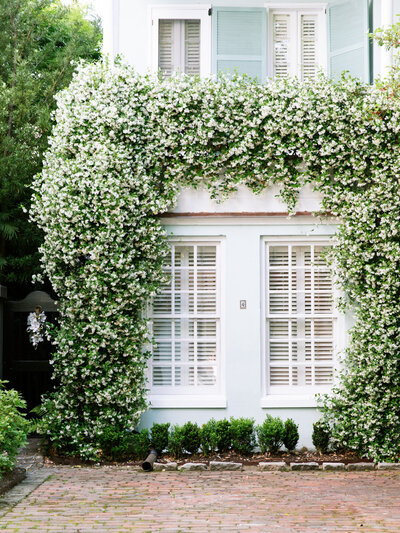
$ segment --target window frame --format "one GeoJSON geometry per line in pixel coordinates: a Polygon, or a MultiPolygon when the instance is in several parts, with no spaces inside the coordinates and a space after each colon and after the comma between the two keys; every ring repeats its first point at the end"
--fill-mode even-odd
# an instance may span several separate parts
{"type": "Polygon", "coordinates": [[[295,40],[296,44],[295,59],[297,65],[296,72],[289,72],[290,76],[297,76],[301,79],[301,73],[299,70],[299,66],[301,58],[300,35],[300,26],[299,21],[302,14],[318,15],[319,44],[317,48],[318,60],[318,67],[327,73],[328,64],[327,29],[327,3],[278,3],[265,3],[264,6],[267,10],[267,77],[274,79],[273,50],[273,14],[296,14],[296,25],[291,19],[291,30],[296,32],[295,40]]]}
{"type": "Polygon", "coordinates": [[[176,245],[194,245],[201,246],[212,245],[217,247],[217,266],[216,270],[217,280],[217,288],[219,285],[219,295],[217,291],[217,320],[219,320],[219,338],[217,338],[217,347],[219,345],[219,353],[217,353],[217,383],[211,390],[207,390],[206,386],[200,393],[197,386],[192,387],[193,393],[188,386],[185,391],[179,393],[176,387],[167,387],[161,392],[159,388],[155,390],[151,388],[151,371],[152,367],[150,358],[147,368],[147,374],[149,385],[149,391],[148,398],[152,408],[225,408],[227,404],[226,399],[226,359],[225,336],[225,270],[226,259],[225,252],[225,238],[221,236],[174,236],[169,238],[170,243],[176,245]]]}
{"type": "Polygon", "coordinates": [[[152,72],[158,72],[159,33],[159,19],[186,20],[200,20],[200,77],[205,77],[211,75],[211,43],[212,39],[211,24],[211,17],[208,12],[211,8],[211,4],[203,4],[181,5],[172,4],[168,5],[154,5],[149,7],[150,33],[150,62],[152,72]]]}
{"type": "MultiPolygon", "coordinates": [[[[313,245],[318,245],[327,246],[332,242],[329,235],[317,236],[281,235],[283,236],[265,236],[261,238],[261,288],[262,292],[261,305],[261,399],[260,403],[262,408],[307,407],[317,407],[317,402],[316,395],[330,392],[333,386],[337,383],[338,373],[340,369],[340,363],[338,355],[345,347],[346,336],[345,317],[336,307],[334,312],[335,318],[333,342],[334,346],[333,364],[334,370],[332,385],[320,386],[310,385],[306,393],[304,387],[297,391],[295,386],[288,386],[288,391],[290,387],[294,392],[289,392],[275,393],[270,390],[267,381],[267,372],[269,363],[267,359],[267,335],[266,330],[267,312],[267,300],[266,293],[267,283],[266,276],[267,272],[266,261],[266,257],[267,245],[302,245],[306,246],[313,245]]],[[[333,288],[333,297],[335,301],[340,293],[334,283],[333,288]]]]}

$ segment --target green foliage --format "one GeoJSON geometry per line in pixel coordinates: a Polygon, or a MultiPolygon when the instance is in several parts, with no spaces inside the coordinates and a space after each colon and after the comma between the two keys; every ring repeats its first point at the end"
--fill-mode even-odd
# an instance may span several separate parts
{"type": "Polygon", "coordinates": [[[320,420],[313,424],[312,442],[319,453],[323,454],[328,452],[331,438],[331,432],[327,424],[322,420],[320,420]]]}
{"type": "Polygon", "coordinates": [[[269,452],[274,454],[278,452],[283,442],[283,439],[285,435],[285,427],[282,421],[279,417],[272,417],[271,415],[267,415],[265,421],[260,425],[256,429],[258,438],[258,442],[262,453],[269,452]]]}
{"type": "Polygon", "coordinates": [[[254,449],[255,443],[254,423],[254,419],[246,418],[236,418],[231,417],[231,429],[230,427],[232,442],[232,447],[235,452],[241,455],[250,455],[254,449]]]}
{"type": "MultiPolygon", "coordinates": [[[[143,308],[166,280],[162,263],[169,249],[159,216],[174,205],[181,186],[207,185],[212,197],[222,199],[243,184],[257,194],[273,184],[281,185],[281,196],[292,214],[300,188],[308,182],[322,195],[321,215],[337,216],[338,228],[328,259],[357,319],[339,381],[323,408],[334,442],[375,459],[392,460],[400,455],[400,276],[400,243],[399,132],[400,100],[378,89],[344,77],[337,82],[320,75],[314,80],[278,79],[261,86],[240,78],[215,80],[178,76],[166,81],[136,73],[127,66],[81,65],[69,88],[57,96],[56,123],[42,173],[35,179],[31,218],[45,235],[41,250],[43,270],[53,287],[61,308],[60,330],[56,336],[57,350],[54,356],[54,376],[59,387],[49,399],[42,427],[55,446],[66,448],[86,458],[97,458],[98,436],[106,425],[135,426],[146,405],[146,369],[148,333],[143,308]]],[[[219,452],[230,448],[230,426],[217,426],[219,452]]]]}
{"type": "Polygon", "coordinates": [[[124,430],[120,428],[112,426],[106,426],[99,438],[99,444],[101,448],[101,458],[110,461],[122,461],[131,459],[142,460],[147,456],[149,449],[149,431],[146,429],[141,430],[141,433],[124,430]]]}
{"type": "Polygon", "coordinates": [[[216,422],[216,441],[218,452],[224,453],[230,450],[232,446],[232,442],[231,423],[228,419],[223,419],[216,422]]]}
{"type": "Polygon", "coordinates": [[[182,432],[183,436],[182,445],[184,450],[191,454],[196,454],[199,449],[201,441],[200,434],[200,429],[197,423],[193,423],[189,421],[185,423],[182,427],[182,432]]]}
{"type": "Polygon", "coordinates": [[[289,452],[295,449],[299,439],[298,425],[290,418],[285,421],[284,426],[284,430],[282,440],[283,444],[289,452]]]}
{"type": "Polygon", "coordinates": [[[39,264],[38,247],[42,239],[42,233],[35,227],[29,224],[27,215],[20,208],[21,203],[28,204],[30,195],[29,186],[35,174],[41,170],[43,153],[48,148],[48,137],[52,128],[51,113],[55,106],[54,96],[58,90],[66,88],[76,67],[70,61],[84,58],[92,61],[99,58],[101,33],[98,20],[87,21],[86,11],[75,4],[67,6],[56,0],[8,0],[0,3],[0,201],[0,282],[12,288],[30,288],[32,274],[37,271],[39,264]]]}
{"type": "Polygon", "coordinates": [[[25,408],[26,404],[18,392],[12,389],[8,390],[4,388],[5,381],[0,381],[0,477],[11,470],[14,466],[19,448],[26,443],[26,438],[29,427],[28,423],[25,418],[25,415],[21,413],[21,409],[25,408]]]}
{"type": "Polygon", "coordinates": [[[151,443],[154,448],[160,457],[163,452],[168,446],[169,429],[170,425],[169,423],[153,423],[151,430],[151,443]]]}
{"type": "Polygon", "coordinates": [[[183,445],[184,439],[184,435],[182,427],[178,425],[173,425],[170,431],[168,441],[168,451],[171,456],[177,459],[182,457],[184,449],[183,445]]]}
{"type": "Polygon", "coordinates": [[[206,457],[211,454],[216,452],[218,448],[217,422],[213,417],[208,421],[202,425],[200,434],[201,448],[202,452],[206,457]]]}

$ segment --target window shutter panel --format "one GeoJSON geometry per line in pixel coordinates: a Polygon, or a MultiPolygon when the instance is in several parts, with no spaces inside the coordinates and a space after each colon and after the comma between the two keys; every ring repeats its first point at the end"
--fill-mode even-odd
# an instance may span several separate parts
{"type": "Polygon", "coordinates": [[[342,1],[330,2],[328,9],[328,49],[329,73],[331,77],[338,77],[345,70],[349,71],[351,75],[356,76],[368,83],[370,82],[369,47],[369,39],[367,35],[369,28],[369,4],[368,0],[340,0],[342,1]]]}
{"type": "Polygon", "coordinates": [[[234,73],[235,69],[239,74],[246,74],[253,78],[257,78],[260,83],[266,79],[266,10],[262,8],[235,8],[213,7],[213,73],[223,72],[234,73]]]}
{"type": "Polygon", "coordinates": [[[174,60],[173,56],[174,46],[174,20],[159,20],[159,34],[158,57],[158,64],[159,68],[162,72],[165,77],[170,77],[174,70],[174,60]]]}
{"type": "Polygon", "coordinates": [[[185,74],[196,75],[200,74],[200,20],[185,20],[185,74]]]}
{"type": "Polygon", "coordinates": [[[301,26],[300,30],[301,34],[301,76],[303,80],[307,79],[314,78],[317,72],[317,45],[318,17],[315,15],[301,15],[301,26]]]}
{"type": "Polygon", "coordinates": [[[274,76],[287,77],[289,74],[290,67],[289,62],[289,52],[290,14],[273,14],[273,57],[273,72],[274,76]]]}

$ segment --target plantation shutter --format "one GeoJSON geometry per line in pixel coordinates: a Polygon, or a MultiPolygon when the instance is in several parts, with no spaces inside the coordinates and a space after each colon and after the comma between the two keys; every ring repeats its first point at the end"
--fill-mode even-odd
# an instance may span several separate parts
{"type": "Polygon", "coordinates": [[[286,77],[290,74],[289,54],[290,42],[290,19],[292,17],[288,14],[273,14],[272,24],[273,30],[273,76],[286,77]]]}
{"type": "Polygon", "coordinates": [[[301,41],[300,44],[301,66],[301,76],[303,80],[307,79],[314,78],[317,72],[317,55],[318,37],[317,33],[318,27],[318,16],[311,14],[300,14],[300,37],[301,41]]]}
{"type": "Polygon", "coordinates": [[[266,306],[266,314],[267,384],[270,392],[295,392],[301,388],[327,386],[333,383],[334,357],[334,325],[333,290],[330,272],[322,257],[322,245],[308,245],[289,244],[284,246],[280,245],[267,245],[266,262],[267,283],[266,306]]]}
{"type": "Polygon", "coordinates": [[[175,69],[174,60],[174,20],[159,20],[159,39],[158,62],[158,66],[162,73],[167,77],[171,76],[175,69]]]}
{"type": "Polygon", "coordinates": [[[184,20],[185,30],[185,65],[184,70],[186,74],[195,75],[200,74],[200,21],[196,20],[184,20]]]}
{"type": "Polygon", "coordinates": [[[369,28],[369,11],[368,0],[341,0],[334,2],[330,2],[328,9],[328,32],[329,36],[328,51],[329,73],[331,77],[338,77],[345,70],[349,71],[351,75],[356,76],[368,83],[370,82],[369,49],[369,39],[367,35],[369,28]]]}
{"type": "Polygon", "coordinates": [[[154,299],[152,314],[152,330],[155,341],[151,366],[151,383],[153,392],[170,390],[176,393],[192,391],[201,392],[201,390],[209,391],[217,386],[219,357],[219,294],[217,245],[195,244],[173,244],[165,269],[171,279],[154,299]]]}
{"type": "Polygon", "coordinates": [[[246,74],[262,83],[266,78],[266,10],[262,8],[237,8],[213,7],[212,13],[213,17],[213,73],[223,72],[232,74],[236,71],[240,74],[246,74]]]}

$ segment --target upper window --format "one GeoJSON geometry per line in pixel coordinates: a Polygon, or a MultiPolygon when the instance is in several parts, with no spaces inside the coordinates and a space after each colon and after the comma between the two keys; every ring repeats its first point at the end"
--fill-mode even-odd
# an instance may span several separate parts
{"type": "Polygon", "coordinates": [[[300,9],[270,9],[269,14],[269,75],[282,77],[297,76],[303,80],[315,77],[319,68],[326,67],[326,42],[322,10],[300,9]]]}
{"type": "Polygon", "coordinates": [[[153,70],[160,70],[165,78],[177,72],[181,72],[191,75],[207,76],[211,71],[211,17],[209,13],[209,6],[188,5],[177,6],[153,7],[151,11],[152,33],[152,64],[153,70]]]}
{"type": "Polygon", "coordinates": [[[337,315],[333,299],[333,285],[330,271],[323,259],[324,245],[319,243],[296,242],[288,243],[269,242],[265,244],[265,387],[267,394],[303,394],[326,390],[333,384],[335,357],[335,334],[337,315]]]}
{"type": "Polygon", "coordinates": [[[220,244],[215,242],[183,242],[171,244],[171,252],[164,269],[170,276],[170,280],[154,300],[152,310],[152,331],[156,345],[153,349],[153,356],[149,366],[151,394],[188,394],[215,393],[219,391],[221,378],[221,359],[220,336],[221,321],[220,300],[220,244]]]}
{"type": "Polygon", "coordinates": [[[159,22],[159,35],[158,64],[159,68],[165,77],[169,77],[175,72],[179,71],[192,75],[200,75],[200,20],[175,20],[161,19],[159,22]]]}

